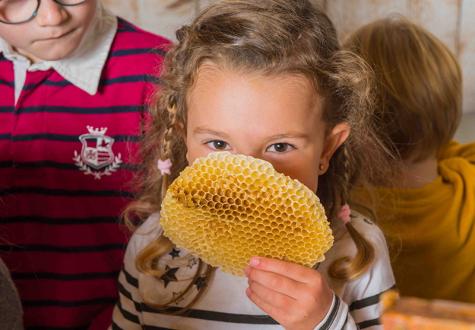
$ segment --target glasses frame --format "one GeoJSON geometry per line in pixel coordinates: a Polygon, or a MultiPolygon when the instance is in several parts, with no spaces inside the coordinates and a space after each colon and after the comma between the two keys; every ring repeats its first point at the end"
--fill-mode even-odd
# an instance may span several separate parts
{"type": "MultiPolygon", "coordinates": [[[[0,20],[1,23],[11,25],[17,25],[26,23],[33,20],[37,15],[41,4],[41,0],[36,0],[37,4],[35,9],[31,16],[27,19],[19,22],[11,22],[5,21],[1,19],[0,20]]],[[[67,7],[72,7],[80,5],[86,2],[88,0],[84,0],[77,2],[79,3],[71,4],[66,4],[64,3],[60,0],[53,0],[53,1],[62,6],[67,7]]]]}

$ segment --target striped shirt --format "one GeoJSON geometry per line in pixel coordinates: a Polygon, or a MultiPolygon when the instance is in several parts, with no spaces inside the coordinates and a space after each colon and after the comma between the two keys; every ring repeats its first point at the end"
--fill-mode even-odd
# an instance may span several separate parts
{"type": "MultiPolygon", "coordinates": [[[[161,232],[158,215],[153,215],[132,236],[126,252],[123,269],[119,277],[119,301],[114,310],[112,330],[125,329],[129,330],[140,329],[224,329],[228,330],[255,329],[266,330],[283,328],[248,299],[245,292],[248,285],[247,278],[234,276],[217,269],[202,297],[191,309],[182,315],[173,315],[169,312],[177,311],[180,306],[184,306],[192,300],[203,280],[201,276],[193,277],[197,269],[197,258],[182,249],[176,248],[159,260],[159,266],[166,270],[160,280],[139,272],[134,264],[137,254],[161,232]],[[168,313],[154,309],[143,301],[161,304],[180,294],[192,281],[194,281],[191,291],[170,308],[168,313]]],[[[335,243],[318,269],[324,276],[335,293],[331,308],[325,317],[316,328],[321,330],[330,329],[381,329],[380,318],[379,296],[383,292],[394,287],[395,282],[391,268],[384,236],[377,226],[353,211],[352,222],[356,229],[370,241],[375,249],[376,257],[370,269],[358,278],[345,282],[333,280],[328,277],[328,267],[335,260],[344,256],[353,256],[357,251],[350,236],[340,224],[334,229],[335,243]]]]}
{"type": "MultiPolygon", "coordinates": [[[[163,58],[164,47],[169,41],[139,29],[122,19],[113,18],[113,30],[104,34],[112,33],[110,40],[106,38],[87,54],[68,62],[62,60],[45,67],[27,71],[24,80],[15,75],[16,66],[4,51],[0,57],[0,256],[8,266],[20,294],[24,308],[25,327],[35,329],[85,329],[98,318],[109,323],[112,310],[117,298],[117,277],[120,270],[128,235],[118,224],[118,216],[132,196],[130,180],[137,166],[137,146],[145,113],[144,106],[153,90],[157,72],[163,58]],[[15,103],[15,89],[21,81],[23,86],[15,103]],[[103,53],[105,62],[91,69],[89,65],[98,64],[103,53]]],[[[98,42],[99,26],[95,26],[92,32],[96,37],[91,42],[98,42]]]]}

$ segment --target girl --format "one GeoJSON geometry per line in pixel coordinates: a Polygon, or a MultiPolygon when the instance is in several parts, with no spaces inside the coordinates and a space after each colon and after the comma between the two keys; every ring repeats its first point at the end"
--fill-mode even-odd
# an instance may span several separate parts
{"type": "Polygon", "coordinates": [[[379,325],[378,296],[395,285],[383,236],[377,227],[356,213],[350,214],[347,197],[353,182],[365,178],[374,182],[385,158],[371,129],[374,124],[367,121],[369,108],[369,80],[364,66],[358,58],[339,49],[335,31],[329,19],[306,0],[229,0],[217,3],[207,9],[190,25],[177,31],[178,44],[167,54],[160,95],[154,109],[152,125],[145,139],[142,196],[126,210],[126,219],[131,223],[146,220],[136,231],[127,248],[124,269],[120,276],[120,299],[114,311],[113,329],[168,328],[191,329],[273,329],[282,326],[287,329],[349,329],[370,327],[379,325]],[[212,268],[184,250],[175,247],[161,232],[158,213],[165,190],[185,166],[197,158],[221,150],[249,155],[269,161],[279,171],[302,182],[317,193],[332,220],[339,218],[344,221],[332,221],[336,242],[324,261],[313,269],[290,263],[256,256],[251,259],[245,271],[247,278],[236,277],[212,268]]]}

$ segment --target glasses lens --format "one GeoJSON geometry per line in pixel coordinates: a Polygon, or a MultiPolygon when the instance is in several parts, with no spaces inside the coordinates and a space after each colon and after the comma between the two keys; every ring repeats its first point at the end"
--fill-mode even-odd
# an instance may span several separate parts
{"type": "Polygon", "coordinates": [[[54,0],[58,3],[65,6],[73,6],[81,4],[87,1],[88,0],[54,0]]]}
{"type": "Polygon", "coordinates": [[[36,9],[38,5],[38,0],[0,0],[0,21],[7,23],[19,23],[27,21],[32,18],[36,9]]]}

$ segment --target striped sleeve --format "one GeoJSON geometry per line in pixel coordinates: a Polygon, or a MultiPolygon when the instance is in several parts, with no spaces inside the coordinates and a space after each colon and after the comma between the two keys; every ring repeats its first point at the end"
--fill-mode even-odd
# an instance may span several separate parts
{"type": "MultiPolygon", "coordinates": [[[[380,320],[381,310],[379,302],[381,294],[388,290],[395,288],[395,281],[390,262],[386,241],[382,232],[377,226],[367,219],[362,218],[354,222],[355,228],[367,238],[371,243],[375,252],[375,258],[371,266],[368,271],[359,277],[349,282],[344,294],[341,298],[347,303],[350,316],[356,325],[357,329],[368,329],[373,330],[382,328],[380,320]]],[[[353,329],[349,323],[345,329],[353,329]]]]}
{"type": "Polygon", "coordinates": [[[323,330],[340,329],[344,330],[365,329],[382,329],[382,326],[380,322],[378,309],[380,294],[373,296],[354,302],[349,306],[343,301],[338,296],[334,295],[333,301],[330,309],[325,317],[317,326],[314,330],[323,330]],[[360,313],[359,317],[365,318],[365,320],[357,323],[356,322],[353,316],[353,310],[362,309],[373,306],[365,311],[367,312],[360,313]]]}
{"type": "Polygon", "coordinates": [[[348,330],[357,328],[353,320],[351,315],[348,310],[348,305],[343,302],[337,295],[334,295],[331,307],[328,312],[324,319],[316,326],[315,330],[322,330],[341,329],[348,330]]]}
{"type": "Polygon", "coordinates": [[[125,329],[129,330],[142,329],[144,325],[142,310],[144,304],[142,296],[139,291],[139,272],[135,265],[135,261],[138,254],[149,242],[159,235],[161,229],[159,226],[155,226],[157,218],[155,216],[151,216],[134,234],[131,238],[127,247],[124,259],[124,264],[119,276],[118,283],[119,298],[117,303],[114,308],[112,319],[112,325],[110,329],[114,330],[125,329]]]}
{"type": "Polygon", "coordinates": [[[138,284],[135,278],[130,275],[124,267],[119,276],[119,282],[118,286],[119,294],[119,299],[114,309],[113,313],[112,328],[113,330],[122,329],[142,329],[140,318],[140,313],[141,299],[138,290],[138,284]]]}
{"type": "Polygon", "coordinates": [[[124,267],[120,273],[118,284],[119,298],[113,312],[112,329],[142,329],[140,317],[140,312],[142,300],[138,290],[138,282],[136,274],[132,275],[130,272],[135,272],[131,269],[128,269],[127,265],[134,261],[131,254],[127,253],[125,257],[124,267]]]}
{"type": "Polygon", "coordinates": [[[380,321],[381,311],[379,302],[381,294],[390,289],[395,288],[395,280],[393,275],[385,239],[383,234],[377,226],[367,219],[361,218],[352,219],[352,222],[356,229],[366,237],[370,241],[374,248],[375,252],[375,258],[371,266],[368,271],[355,279],[348,282],[342,292],[339,292],[339,296],[335,295],[332,305],[326,316],[316,328],[317,330],[338,329],[350,330],[355,329],[366,329],[370,330],[383,329],[380,321]]]}
{"type": "Polygon", "coordinates": [[[118,283],[119,298],[113,312],[112,323],[112,330],[121,329],[142,329],[140,314],[142,298],[139,292],[138,272],[134,265],[137,253],[137,249],[135,240],[135,236],[133,236],[128,245],[124,259],[124,264],[119,276],[118,283]]]}
{"type": "Polygon", "coordinates": [[[349,306],[337,296],[335,296],[332,306],[328,314],[316,329],[320,330],[341,329],[345,330],[362,329],[370,329],[374,330],[378,329],[382,329],[380,318],[380,313],[379,300],[380,296],[385,290],[383,292],[354,302],[349,306]]]}

